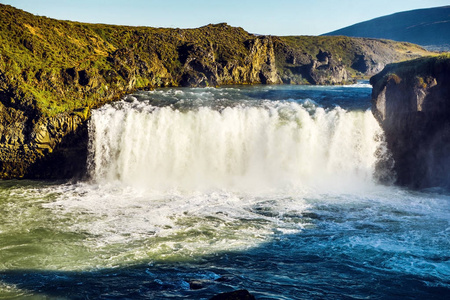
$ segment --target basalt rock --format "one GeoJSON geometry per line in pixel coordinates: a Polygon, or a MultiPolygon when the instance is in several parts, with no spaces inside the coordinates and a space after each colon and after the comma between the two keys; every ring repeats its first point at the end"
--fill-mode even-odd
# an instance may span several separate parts
{"type": "Polygon", "coordinates": [[[343,83],[348,81],[349,76],[345,66],[336,61],[333,56],[330,52],[323,52],[321,49],[311,64],[309,75],[310,81],[314,84],[320,85],[335,84],[343,83]]]}
{"type": "Polygon", "coordinates": [[[395,163],[398,184],[417,188],[438,187],[450,188],[450,55],[442,55],[437,57],[423,58],[407,62],[389,65],[379,74],[371,78],[370,82],[373,86],[372,97],[373,101],[372,112],[384,129],[388,146],[392,153],[395,163]]]}
{"type": "Polygon", "coordinates": [[[212,300],[255,300],[256,298],[246,290],[238,290],[236,291],[224,293],[219,294],[209,299],[212,300]]]}
{"type": "Polygon", "coordinates": [[[283,83],[277,72],[275,61],[275,56],[272,39],[271,37],[263,36],[247,40],[243,44],[246,54],[242,59],[231,52],[230,59],[220,58],[215,48],[217,45],[210,44],[205,47],[191,43],[183,45],[178,48],[180,60],[183,64],[182,73],[180,84],[183,86],[198,86],[202,87],[229,84],[276,84],[283,83]]]}
{"type": "Polygon", "coordinates": [[[5,107],[0,104],[0,117],[8,117],[0,120],[0,165],[2,178],[20,178],[25,177],[30,178],[53,179],[71,178],[76,176],[81,177],[86,173],[87,150],[88,142],[87,121],[90,112],[87,108],[83,110],[48,118],[42,118],[33,124],[29,123],[26,116],[20,111],[5,107]],[[34,128],[26,128],[30,125],[34,128]]]}

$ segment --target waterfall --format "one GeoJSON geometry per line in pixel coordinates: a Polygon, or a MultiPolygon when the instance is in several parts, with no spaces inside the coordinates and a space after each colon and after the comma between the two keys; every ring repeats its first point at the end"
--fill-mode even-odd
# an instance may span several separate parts
{"type": "Polygon", "coordinates": [[[170,106],[157,107],[144,103],[123,101],[115,105],[107,105],[93,112],[90,127],[90,145],[89,166],[92,179],[99,182],[116,182],[156,190],[227,190],[248,191],[282,189],[298,189],[309,187],[336,189],[345,186],[362,186],[374,183],[375,167],[384,146],[381,130],[370,111],[347,111],[339,107],[324,109],[309,102],[303,103],[273,101],[258,105],[237,105],[219,108],[203,106],[192,109],[177,109],[170,106]]]}

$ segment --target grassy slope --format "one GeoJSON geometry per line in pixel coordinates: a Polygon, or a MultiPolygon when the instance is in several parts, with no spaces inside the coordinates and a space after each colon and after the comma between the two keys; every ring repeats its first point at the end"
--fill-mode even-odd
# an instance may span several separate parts
{"type": "MultiPolygon", "coordinates": [[[[231,27],[225,24],[210,25],[195,29],[188,30],[91,24],[55,20],[44,17],[38,17],[9,6],[0,5],[0,77],[3,73],[3,88],[0,82],[0,92],[7,93],[13,107],[23,110],[32,109],[42,116],[53,116],[63,112],[72,111],[86,107],[95,107],[134,89],[162,86],[175,86],[179,84],[187,55],[193,53],[198,57],[213,55],[213,60],[224,67],[226,64],[247,65],[246,59],[251,53],[249,42],[257,38],[242,29],[231,27]]],[[[343,62],[354,76],[364,76],[351,68],[359,53],[369,53],[372,60],[386,58],[387,62],[403,60],[426,53],[422,48],[409,44],[396,44],[392,42],[357,39],[341,37],[281,37],[276,39],[278,44],[276,53],[279,72],[283,73],[286,68],[300,68],[309,65],[321,48],[331,52],[337,61],[343,62]],[[286,55],[289,52],[298,58],[296,62],[288,62],[286,55]]]]}
{"type": "MultiPolygon", "coordinates": [[[[177,74],[181,69],[178,47],[187,43],[208,47],[212,44],[217,44],[215,51],[218,60],[227,59],[228,53],[233,53],[233,58],[243,60],[249,51],[244,46],[244,41],[253,37],[240,28],[233,28],[222,24],[206,26],[198,29],[185,30],[91,24],[62,21],[32,15],[9,6],[0,5],[0,70],[9,80],[9,84],[18,88],[17,97],[30,99],[29,107],[35,105],[43,115],[52,115],[86,106],[94,106],[108,98],[114,97],[105,90],[106,85],[115,92],[126,91],[127,74],[117,74],[117,68],[111,60],[111,54],[120,49],[128,49],[138,54],[140,61],[161,61],[169,74],[177,74]],[[73,77],[79,81],[84,69],[92,80],[89,85],[61,83],[67,80],[66,69],[74,69],[73,77]]],[[[163,84],[149,81],[149,74],[137,74],[133,88],[141,88],[163,84]]],[[[177,78],[170,78],[166,85],[177,85],[177,78]]],[[[127,68],[127,61],[123,61],[123,67],[127,68]]]]}

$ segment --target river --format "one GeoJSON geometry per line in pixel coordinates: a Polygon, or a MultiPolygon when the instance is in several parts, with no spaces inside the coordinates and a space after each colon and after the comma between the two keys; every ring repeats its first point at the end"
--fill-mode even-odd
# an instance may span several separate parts
{"type": "Polygon", "coordinates": [[[218,293],[247,288],[257,299],[447,299],[450,295],[450,193],[438,188],[416,191],[394,186],[393,163],[385,144],[383,132],[370,112],[370,86],[366,83],[348,86],[237,86],[218,88],[177,88],[138,92],[94,111],[89,126],[89,157],[87,162],[89,174],[81,181],[58,182],[14,180],[0,182],[0,299],[208,299],[218,293]]]}

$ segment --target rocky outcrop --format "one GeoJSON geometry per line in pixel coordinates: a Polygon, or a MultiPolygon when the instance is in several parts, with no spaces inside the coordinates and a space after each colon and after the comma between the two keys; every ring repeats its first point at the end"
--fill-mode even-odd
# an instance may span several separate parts
{"type": "Polygon", "coordinates": [[[256,298],[246,290],[238,290],[232,292],[222,293],[212,297],[210,300],[255,300],[256,298]]]}
{"type": "Polygon", "coordinates": [[[334,56],[329,52],[324,52],[320,50],[316,57],[317,59],[313,60],[310,70],[309,75],[310,80],[313,84],[320,85],[338,84],[347,82],[349,78],[349,75],[344,65],[335,60],[334,56]]]}
{"type": "Polygon", "coordinates": [[[371,78],[373,106],[371,110],[385,131],[386,140],[395,161],[395,169],[397,176],[397,182],[402,185],[420,188],[439,186],[449,188],[450,184],[450,56],[444,55],[436,57],[423,58],[407,62],[389,65],[379,74],[371,78]]]}
{"type": "Polygon", "coordinates": [[[277,68],[275,62],[276,61],[274,49],[273,42],[271,37],[259,37],[254,40],[249,42],[247,46],[250,50],[250,54],[248,58],[245,62],[250,68],[248,74],[244,77],[248,77],[248,82],[259,82],[263,84],[277,84],[282,83],[280,76],[278,74],[277,68]]]}
{"type": "Polygon", "coordinates": [[[272,39],[266,35],[245,41],[243,44],[247,53],[243,61],[239,61],[238,57],[231,57],[231,59],[219,59],[215,47],[219,46],[211,44],[204,47],[192,43],[184,44],[178,48],[180,60],[183,64],[181,75],[180,85],[185,86],[198,86],[202,87],[209,86],[214,86],[230,84],[280,84],[282,81],[277,72],[275,61],[275,56],[272,39]]]}
{"type": "Polygon", "coordinates": [[[88,144],[87,121],[89,117],[89,108],[68,114],[63,114],[49,118],[41,118],[35,124],[27,122],[29,117],[24,115],[22,111],[11,108],[7,108],[0,103],[0,160],[1,178],[20,178],[24,177],[31,178],[59,179],[64,178],[81,177],[86,173],[87,149],[88,144]]]}

